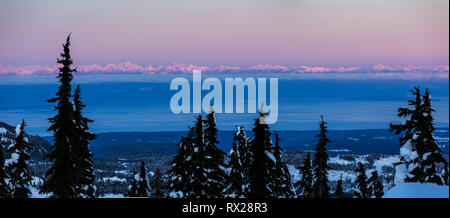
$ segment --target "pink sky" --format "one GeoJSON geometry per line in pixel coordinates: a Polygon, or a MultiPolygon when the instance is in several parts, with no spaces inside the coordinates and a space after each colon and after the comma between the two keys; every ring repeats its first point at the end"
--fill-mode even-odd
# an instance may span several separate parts
{"type": "Polygon", "coordinates": [[[205,0],[155,1],[129,0],[125,1],[108,0],[91,2],[86,0],[68,2],[44,0],[36,1],[24,1],[2,0],[0,4],[0,65],[7,66],[53,66],[61,49],[61,43],[70,31],[73,35],[73,56],[76,64],[88,66],[96,64],[104,67],[109,64],[118,65],[129,62],[145,67],[149,65],[156,66],[178,63],[197,65],[232,67],[275,66],[299,67],[300,66],[337,68],[360,67],[372,68],[378,64],[385,66],[438,66],[443,65],[448,67],[449,53],[449,1],[342,1],[248,0],[210,1],[205,0]]]}

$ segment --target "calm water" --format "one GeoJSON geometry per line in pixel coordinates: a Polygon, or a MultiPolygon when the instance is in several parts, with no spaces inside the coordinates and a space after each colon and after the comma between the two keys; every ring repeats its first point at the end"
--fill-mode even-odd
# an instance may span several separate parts
{"type": "MultiPolygon", "coordinates": [[[[279,111],[278,122],[271,127],[281,130],[303,130],[316,129],[321,113],[325,116],[331,129],[356,129],[387,128],[390,121],[399,122],[395,115],[398,106],[406,106],[409,97],[408,90],[417,85],[430,88],[433,99],[433,105],[436,110],[435,118],[437,126],[447,127],[449,120],[449,81],[431,81],[425,82],[403,81],[335,81],[313,80],[279,80],[279,111]]],[[[124,131],[152,131],[185,130],[192,122],[193,114],[173,114],[169,108],[170,98],[176,92],[169,90],[170,81],[145,82],[131,81],[120,81],[88,82],[79,80],[74,83],[81,83],[83,101],[87,106],[85,115],[96,121],[91,125],[94,132],[124,131]]],[[[0,121],[15,125],[23,118],[28,122],[28,132],[41,135],[50,135],[46,130],[49,126],[46,119],[54,114],[53,105],[44,101],[54,96],[57,89],[57,84],[52,82],[42,83],[34,83],[25,79],[25,82],[17,83],[0,82],[0,121]]],[[[230,130],[234,129],[236,125],[241,125],[249,129],[257,115],[253,114],[217,114],[218,128],[230,130]]]]}

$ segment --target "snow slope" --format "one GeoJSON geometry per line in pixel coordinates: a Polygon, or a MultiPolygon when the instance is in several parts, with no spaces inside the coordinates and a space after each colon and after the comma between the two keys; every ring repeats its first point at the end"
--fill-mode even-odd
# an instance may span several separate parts
{"type": "Polygon", "coordinates": [[[391,189],[387,191],[383,198],[449,198],[449,186],[441,186],[433,184],[413,183],[402,183],[404,184],[399,184],[395,186],[391,189]]]}

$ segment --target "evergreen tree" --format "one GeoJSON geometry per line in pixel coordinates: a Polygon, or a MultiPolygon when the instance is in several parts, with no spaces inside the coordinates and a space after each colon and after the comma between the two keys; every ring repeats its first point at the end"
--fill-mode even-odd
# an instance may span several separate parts
{"type": "Polygon", "coordinates": [[[197,115],[194,125],[190,129],[187,137],[183,137],[179,145],[178,151],[171,162],[172,168],[168,171],[169,175],[169,197],[202,198],[208,197],[208,191],[210,186],[208,186],[208,169],[206,169],[207,158],[206,157],[206,148],[204,136],[204,122],[201,115],[197,115]]]}
{"type": "Polygon", "coordinates": [[[150,197],[155,198],[164,198],[165,196],[166,188],[162,173],[160,168],[157,168],[149,184],[150,188],[150,197]]]}
{"type": "MultiPolygon", "coordinates": [[[[403,165],[406,170],[405,182],[411,182],[430,183],[443,184],[443,181],[441,177],[437,172],[436,168],[438,164],[446,165],[447,164],[446,160],[442,157],[441,151],[434,138],[434,122],[432,114],[434,111],[431,106],[430,92],[429,94],[428,88],[422,97],[419,86],[410,91],[415,96],[415,100],[409,100],[408,103],[414,109],[406,108],[399,108],[397,116],[400,118],[407,118],[406,122],[398,125],[390,124],[390,131],[395,131],[396,134],[405,133],[399,140],[401,146],[400,153],[400,162],[395,165],[403,165]]],[[[397,172],[401,172],[403,170],[397,170],[397,172]]]]}
{"type": "Polygon", "coordinates": [[[447,162],[442,155],[441,149],[435,140],[434,135],[435,130],[434,125],[434,119],[432,113],[436,111],[431,107],[431,97],[428,89],[427,88],[423,97],[423,114],[424,118],[422,128],[417,139],[418,140],[417,144],[418,150],[421,150],[419,157],[422,163],[420,167],[424,174],[424,178],[423,182],[430,183],[435,183],[443,186],[444,181],[445,181],[437,171],[437,166],[438,164],[445,167],[449,164],[447,162]]]}
{"type": "Polygon", "coordinates": [[[129,190],[125,197],[148,197],[150,191],[147,180],[147,175],[144,161],[141,161],[140,171],[137,175],[134,171],[131,185],[129,186],[129,190]]]}
{"type": "Polygon", "coordinates": [[[95,177],[94,173],[92,155],[89,149],[89,142],[97,137],[97,136],[89,131],[88,124],[94,122],[87,118],[82,115],[82,110],[85,106],[81,101],[81,93],[80,86],[78,86],[75,91],[74,98],[74,119],[76,128],[74,142],[72,150],[72,154],[74,157],[75,166],[77,171],[76,180],[76,193],[79,194],[79,197],[86,197],[93,198],[95,189],[94,187],[95,177]]]}
{"type": "Polygon", "coordinates": [[[342,175],[341,175],[339,180],[337,182],[336,189],[334,193],[337,198],[343,198],[344,196],[344,195],[342,187],[343,180],[342,179],[342,175]]]}
{"type": "Polygon", "coordinates": [[[354,171],[358,174],[356,179],[355,182],[357,186],[358,190],[359,191],[355,191],[355,196],[358,198],[370,198],[371,195],[370,192],[367,181],[367,178],[364,166],[363,165],[361,162],[358,162],[358,168],[354,171]]]}
{"type": "Polygon", "coordinates": [[[273,186],[272,191],[273,191],[273,195],[280,198],[286,198],[293,197],[294,195],[291,179],[290,173],[286,165],[281,159],[281,153],[282,151],[279,143],[280,141],[278,134],[275,134],[275,145],[272,152],[274,156],[276,161],[275,164],[275,171],[272,175],[273,186]]]}
{"type": "Polygon", "coordinates": [[[251,143],[251,139],[247,137],[245,132],[244,127],[238,127],[238,132],[236,136],[235,134],[237,146],[237,150],[239,154],[239,157],[243,172],[244,178],[244,183],[246,187],[246,192],[248,192],[249,186],[249,178],[248,180],[249,174],[250,166],[253,160],[253,154],[252,154],[250,149],[251,143]]]}
{"type": "Polygon", "coordinates": [[[10,191],[11,191],[11,197],[16,198],[28,198],[31,193],[29,188],[32,178],[30,174],[28,164],[28,160],[30,160],[30,156],[27,151],[31,149],[31,145],[28,140],[24,129],[26,125],[24,119],[21,124],[16,128],[16,134],[17,136],[14,144],[7,149],[7,152],[11,153],[11,158],[6,161],[6,174],[8,175],[10,191]]]}
{"type": "Polygon", "coordinates": [[[200,113],[196,118],[193,128],[193,132],[192,145],[193,149],[191,165],[192,169],[192,180],[190,186],[191,190],[189,196],[195,198],[204,198],[208,197],[208,190],[209,188],[207,183],[208,181],[208,169],[206,169],[206,162],[207,164],[206,155],[206,147],[204,137],[204,127],[202,117],[200,113]]]}
{"type": "Polygon", "coordinates": [[[171,167],[168,172],[169,178],[168,184],[169,196],[172,197],[190,197],[192,176],[192,170],[193,168],[191,163],[192,159],[193,148],[192,143],[192,139],[194,134],[193,129],[195,128],[191,128],[186,137],[182,137],[179,144],[177,153],[174,157],[170,163],[171,167]]]}
{"type": "Polygon", "coordinates": [[[420,129],[419,124],[423,119],[422,102],[422,98],[419,87],[414,87],[414,90],[411,90],[412,95],[415,96],[415,100],[409,100],[407,105],[413,106],[413,109],[405,108],[399,108],[397,116],[400,118],[405,117],[411,119],[407,119],[404,124],[395,125],[391,123],[390,126],[390,131],[395,131],[395,134],[400,134],[404,131],[404,135],[399,138],[400,146],[403,146],[400,150],[400,162],[395,165],[405,165],[407,172],[406,176],[405,181],[411,182],[415,182],[424,177],[425,176],[421,175],[421,171],[419,168],[419,162],[420,162],[416,145],[416,139],[417,137],[416,130],[420,129]]]}
{"type": "Polygon", "coordinates": [[[6,181],[7,177],[5,170],[5,162],[3,150],[3,145],[1,139],[0,141],[0,198],[9,198],[11,197],[9,187],[6,181]]]}
{"type": "Polygon", "coordinates": [[[313,183],[313,179],[311,161],[311,156],[309,152],[308,152],[303,164],[300,168],[300,172],[302,176],[300,181],[298,181],[295,185],[295,186],[298,191],[298,197],[307,198],[312,198],[313,196],[313,186],[312,188],[313,183]]]}
{"type": "Polygon", "coordinates": [[[78,197],[77,192],[76,179],[77,173],[72,153],[72,146],[75,136],[74,108],[70,99],[71,95],[71,82],[73,77],[72,72],[77,71],[71,68],[72,62],[73,64],[70,54],[70,34],[63,45],[64,50],[61,54],[61,59],[56,60],[58,64],[60,64],[58,77],[60,84],[56,96],[47,102],[58,104],[53,108],[58,112],[54,117],[48,119],[51,124],[48,130],[53,132],[54,143],[49,154],[45,156],[45,159],[54,163],[47,172],[45,178],[45,180],[41,188],[41,193],[50,193],[53,197],[62,198],[67,198],[78,197]]]}
{"type": "Polygon", "coordinates": [[[138,197],[138,180],[136,176],[134,175],[137,175],[135,171],[134,170],[132,180],[130,185],[129,186],[128,191],[125,195],[125,197],[138,197]]]}
{"type": "Polygon", "coordinates": [[[378,176],[378,172],[376,170],[372,172],[371,176],[368,181],[369,187],[369,192],[377,198],[381,198],[384,194],[384,187],[378,176]]]}
{"type": "Polygon", "coordinates": [[[320,129],[320,133],[316,137],[320,139],[316,145],[314,159],[313,163],[314,167],[314,177],[313,192],[315,198],[329,198],[329,191],[328,180],[327,176],[329,167],[327,162],[328,160],[328,155],[326,151],[326,145],[331,141],[327,137],[327,128],[326,123],[323,118],[321,115],[320,129]]]}
{"type": "Polygon", "coordinates": [[[248,188],[248,185],[246,175],[246,170],[243,165],[243,160],[241,157],[244,155],[241,155],[242,150],[240,146],[246,146],[247,139],[246,139],[244,131],[242,127],[238,127],[238,131],[234,135],[232,145],[232,149],[230,152],[230,160],[228,166],[230,169],[230,173],[228,177],[227,187],[224,192],[225,196],[235,198],[241,198],[246,196],[246,192],[248,188]]]}
{"type": "Polygon", "coordinates": [[[225,153],[221,149],[217,148],[218,143],[217,136],[217,131],[215,118],[215,114],[211,106],[211,110],[207,117],[205,124],[204,134],[205,152],[205,169],[207,172],[207,176],[208,178],[206,186],[206,196],[214,198],[222,197],[222,192],[226,186],[225,181],[226,181],[225,164],[225,153]]]}
{"type": "Polygon", "coordinates": [[[251,143],[250,148],[250,152],[252,155],[252,162],[250,163],[249,176],[249,191],[247,197],[252,198],[257,198],[261,199],[271,197],[273,197],[272,192],[273,185],[272,184],[272,180],[273,178],[271,174],[275,166],[275,159],[272,153],[271,133],[267,124],[265,121],[265,116],[268,114],[260,110],[260,115],[258,119],[255,120],[253,131],[254,135],[254,138],[251,143]]]}
{"type": "Polygon", "coordinates": [[[134,176],[137,177],[137,197],[147,197],[149,196],[149,192],[150,190],[148,185],[146,168],[145,167],[145,163],[146,162],[142,161],[141,162],[140,172],[138,176],[134,176]]]}

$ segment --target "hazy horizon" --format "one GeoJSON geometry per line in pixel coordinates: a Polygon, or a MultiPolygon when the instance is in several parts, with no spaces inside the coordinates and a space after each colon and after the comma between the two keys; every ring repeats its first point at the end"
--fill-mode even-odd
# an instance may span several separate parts
{"type": "MultiPolygon", "coordinates": [[[[28,129],[30,133],[48,134],[46,119],[54,114],[51,104],[46,103],[56,92],[57,59],[67,35],[71,33],[71,56],[78,71],[75,75],[74,84],[82,84],[82,97],[87,105],[86,116],[96,121],[91,126],[93,131],[138,130],[150,131],[161,130],[185,130],[192,122],[193,114],[172,114],[169,107],[171,92],[169,88],[170,80],[178,76],[190,78],[193,69],[202,70],[204,77],[274,77],[280,79],[279,96],[279,119],[272,129],[316,129],[320,114],[324,115],[331,129],[387,128],[390,122],[397,122],[396,111],[398,107],[407,106],[408,91],[417,85],[431,88],[437,126],[449,126],[449,1],[382,1],[370,0],[354,1],[288,0],[210,1],[206,0],[154,1],[133,0],[127,1],[108,0],[90,1],[86,0],[72,1],[21,1],[5,0],[0,3],[0,86],[0,121],[16,124],[24,117],[29,124],[28,129]]],[[[257,114],[218,114],[219,129],[232,129],[237,125],[251,126],[257,114]]]]}

